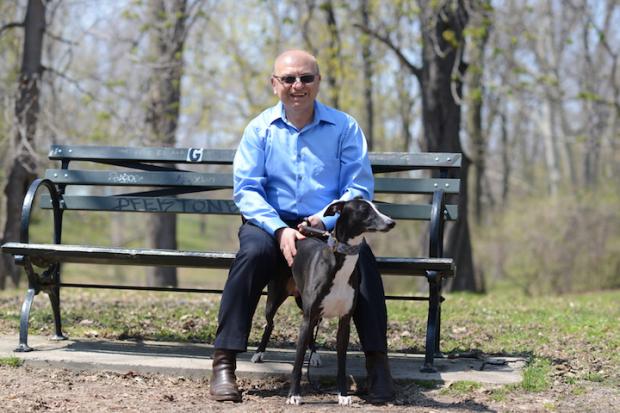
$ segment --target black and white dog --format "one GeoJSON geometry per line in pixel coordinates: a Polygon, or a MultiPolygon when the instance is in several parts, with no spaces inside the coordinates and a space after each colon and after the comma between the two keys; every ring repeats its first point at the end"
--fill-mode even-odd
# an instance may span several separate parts
{"type": "Polygon", "coordinates": [[[303,363],[308,346],[313,343],[312,332],[322,318],[338,318],[337,345],[337,378],[338,404],[343,405],[351,405],[351,397],[347,395],[346,356],[350,332],[350,322],[355,305],[358,286],[358,274],[355,270],[364,233],[377,231],[386,232],[392,229],[395,223],[392,219],[383,214],[370,202],[360,198],[347,201],[338,201],[329,205],[324,212],[325,216],[340,214],[333,232],[329,236],[327,243],[317,238],[310,237],[297,241],[297,251],[292,268],[293,278],[274,280],[268,287],[267,312],[268,323],[259,350],[263,351],[273,327],[273,316],[278,308],[295,287],[298,291],[297,301],[303,311],[303,319],[300,329],[287,404],[301,405],[300,383],[303,363]]]}

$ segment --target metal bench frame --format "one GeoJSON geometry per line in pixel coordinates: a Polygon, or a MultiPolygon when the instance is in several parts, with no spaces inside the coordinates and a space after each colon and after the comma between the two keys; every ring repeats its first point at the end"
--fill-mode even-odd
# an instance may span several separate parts
{"type": "MultiPolygon", "coordinates": [[[[28,289],[21,309],[18,351],[32,351],[28,344],[28,331],[30,310],[35,295],[44,292],[49,296],[55,323],[54,340],[67,339],[62,332],[60,306],[60,287],[99,288],[216,293],[222,290],[185,288],[63,283],[61,279],[61,264],[65,263],[216,268],[228,269],[234,258],[234,253],[222,251],[187,251],[152,249],[135,249],[61,244],[63,213],[68,210],[198,213],[238,215],[238,210],[230,199],[219,200],[202,198],[184,199],[175,196],[232,188],[232,173],[203,173],[180,169],[176,164],[215,164],[232,165],[234,150],[191,148],[145,148],[51,145],[48,159],[61,161],[61,168],[47,170],[44,178],[37,179],[30,185],[23,203],[19,241],[2,244],[2,252],[14,255],[16,264],[23,266],[28,278],[28,289]],[[41,197],[41,206],[53,210],[53,244],[29,243],[29,228],[36,193],[43,187],[49,193],[41,197]],[[65,195],[66,186],[78,184],[135,188],[149,186],[150,190],[105,196],[81,195],[65,195]],[[75,160],[125,168],[130,171],[110,170],[71,170],[68,165],[75,160]]],[[[455,275],[456,269],[452,259],[443,257],[444,223],[457,218],[457,206],[446,204],[447,194],[458,195],[460,180],[447,177],[459,175],[462,154],[446,153],[370,153],[373,173],[378,174],[427,169],[440,173],[438,178],[375,178],[376,193],[401,194],[432,194],[431,204],[397,204],[377,201],[379,209],[396,219],[430,220],[429,249],[428,257],[417,258],[397,257],[376,257],[381,274],[425,276],[429,284],[429,296],[385,296],[390,300],[429,301],[424,371],[434,372],[433,357],[442,357],[439,346],[441,318],[442,284],[445,279],[455,275]]]]}

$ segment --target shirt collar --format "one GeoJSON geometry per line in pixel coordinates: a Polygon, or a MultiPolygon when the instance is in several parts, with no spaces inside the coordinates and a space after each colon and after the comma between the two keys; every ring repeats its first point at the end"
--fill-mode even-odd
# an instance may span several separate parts
{"type": "MultiPolygon", "coordinates": [[[[325,122],[333,124],[336,124],[336,120],[331,110],[325,105],[321,103],[317,100],[315,100],[314,105],[314,119],[308,126],[320,123],[321,122],[325,122]]],[[[270,124],[272,124],[279,119],[286,122],[284,107],[282,102],[278,102],[278,104],[274,106],[272,111],[272,115],[270,119],[270,124]]]]}

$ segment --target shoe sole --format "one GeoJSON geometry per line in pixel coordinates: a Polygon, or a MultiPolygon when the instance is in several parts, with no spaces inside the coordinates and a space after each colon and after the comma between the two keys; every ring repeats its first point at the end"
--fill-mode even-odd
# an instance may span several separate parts
{"type": "Polygon", "coordinates": [[[241,402],[243,400],[242,399],[241,395],[237,396],[233,395],[218,395],[210,394],[209,396],[212,400],[220,402],[227,401],[237,402],[241,402]]]}
{"type": "Polygon", "coordinates": [[[380,398],[370,398],[370,397],[366,399],[367,402],[374,405],[379,405],[386,404],[392,402],[394,402],[395,398],[396,397],[380,398]]]}

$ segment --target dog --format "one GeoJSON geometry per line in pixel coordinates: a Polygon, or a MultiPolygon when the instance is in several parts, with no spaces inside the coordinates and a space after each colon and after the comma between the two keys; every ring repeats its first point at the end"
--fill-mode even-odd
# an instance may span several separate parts
{"type": "Polygon", "coordinates": [[[337,345],[337,388],[339,405],[351,405],[351,397],[347,395],[348,391],[346,372],[346,356],[350,332],[350,322],[355,305],[359,281],[356,266],[364,233],[377,231],[386,232],[396,226],[393,220],[380,212],[371,202],[359,197],[348,201],[337,201],[329,205],[324,212],[325,216],[340,214],[334,229],[329,236],[327,243],[321,239],[310,237],[297,241],[297,252],[292,267],[292,276],[278,275],[269,285],[266,311],[267,325],[260,345],[254,357],[261,359],[273,327],[273,318],[278,308],[291,293],[296,294],[296,300],[303,312],[303,320],[300,327],[287,404],[299,405],[302,401],[300,385],[304,358],[307,348],[314,345],[312,332],[322,318],[338,318],[337,345]]]}

